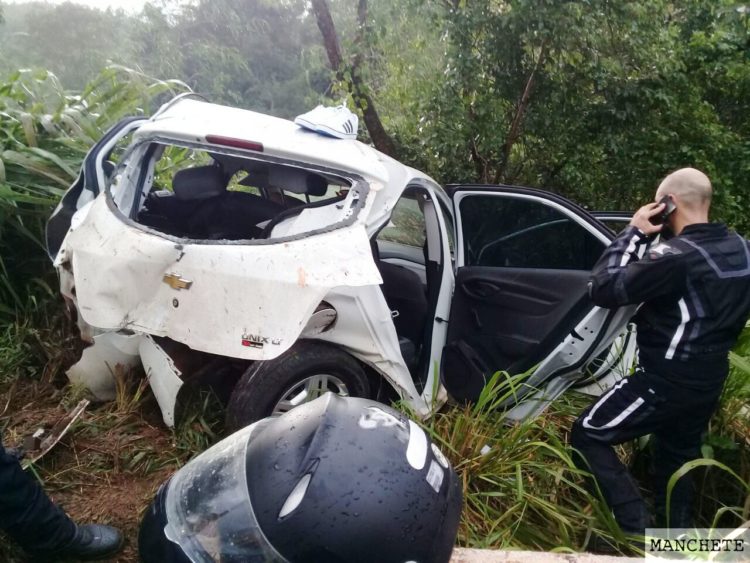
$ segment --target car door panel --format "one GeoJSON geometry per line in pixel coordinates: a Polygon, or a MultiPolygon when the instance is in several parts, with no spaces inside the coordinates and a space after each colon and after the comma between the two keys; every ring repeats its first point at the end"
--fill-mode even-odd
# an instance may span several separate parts
{"type": "MultiPolygon", "coordinates": [[[[492,366],[502,366],[510,373],[523,373],[537,363],[554,348],[567,331],[561,328],[581,318],[587,309],[588,300],[586,292],[588,273],[576,271],[505,269],[482,267],[458,269],[449,328],[449,347],[459,341],[474,348],[489,372],[494,372],[492,366]],[[555,285],[548,282],[553,276],[556,281],[555,285]]],[[[449,363],[461,365],[465,347],[447,353],[449,363]]],[[[452,369],[449,373],[460,374],[460,369],[452,369]]]]}
{"type": "Polygon", "coordinates": [[[106,180],[103,176],[103,168],[102,164],[109,156],[117,142],[148,120],[142,117],[127,117],[120,121],[108,130],[96,144],[90,149],[85,158],[78,177],[64,195],[48,221],[46,226],[45,239],[48,254],[51,260],[54,260],[71,225],[71,220],[76,211],[95,199],[103,188],[106,180]]]}
{"type": "MultiPolygon", "coordinates": [[[[588,298],[587,285],[591,267],[612,238],[612,232],[573,204],[562,198],[538,190],[506,187],[466,186],[452,190],[459,235],[456,281],[443,363],[443,381],[450,394],[458,400],[476,400],[491,375],[502,370],[511,375],[529,373],[527,383],[510,402],[519,400],[558,378],[581,368],[593,352],[599,353],[607,345],[602,338],[609,337],[612,322],[626,324],[619,316],[595,307],[588,298]]],[[[568,388],[568,383],[552,385],[556,389],[568,388]]]]}

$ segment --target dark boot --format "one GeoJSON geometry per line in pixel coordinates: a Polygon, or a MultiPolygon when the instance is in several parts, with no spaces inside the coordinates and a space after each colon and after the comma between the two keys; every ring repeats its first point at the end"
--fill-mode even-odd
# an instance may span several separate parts
{"type": "Polygon", "coordinates": [[[104,525],[95,524],[77,525],[74,538],[62,547],[50,550],[30,551],[34,561],[51,561],[68,558],[84,561],[107,559],[118,553],[122,549],[124,541],[121,532],[116,528],[104,525]]]}
{"type": "Polygon", "coordinates": [[[613,506],[612,509],[615,519],[624,533],[628,535],[641,536],[645,535],[645,529],[650,525],[650,516],[643,500],[637,500],[613,506]]]}

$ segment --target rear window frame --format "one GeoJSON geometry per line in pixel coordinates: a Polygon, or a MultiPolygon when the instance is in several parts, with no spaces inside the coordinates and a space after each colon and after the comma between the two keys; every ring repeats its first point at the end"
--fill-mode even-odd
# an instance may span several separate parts
{"type": "MultiPolygon", "coordinates": [[[[360,175],[351,172],[257,152],[158,136],[139,139],[129,146],[124,153],[117,167],[103,190],[108,208],[121,221],[127,225],[182,245],[191,244],[222,246],[228,245],[261,246],[291,242],[335,231],[350,226],[356,222],[360,212],[364,208],[371,185],[360,175]],[[132,154],[145,145],[159,145],[174,146],[213,153],[224,154],[245,159],[282,165],[342,178],[350,183],[349,192],[344,200],[331,201],[331,205],[345,205],[350,201],[350,207],[345,219],[324,227],[297,234],[272,238],[231,240],[221,239],[196,239],[173,236],[144,225],[129,217],[117,206],[111,189],[113,184],[112,179],[123,171],[132,154]]],[[[146,179],[145,172],[151,164],[145,160],[150,149],[146,148],[140,167],[133,202],[140,201],[146,179]]]]}

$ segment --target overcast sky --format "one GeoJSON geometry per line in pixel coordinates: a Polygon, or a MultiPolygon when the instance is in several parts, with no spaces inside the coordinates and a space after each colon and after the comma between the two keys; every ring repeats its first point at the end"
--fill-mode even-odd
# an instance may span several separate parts
{"type": "MultiPolygon", "coordinates": [[[[136,12],[140,10],[146,2],[148,0],[73,0],[74,3],[82,4],[103,9],[110,7],[124,9],[130,12],[136,12]]],[[[6,0],[6,3],[25,3],[33,0],[6,0]]],[[[67,0],[45,0],[49,3],[54,4],[62,4],[67,0]]]]}

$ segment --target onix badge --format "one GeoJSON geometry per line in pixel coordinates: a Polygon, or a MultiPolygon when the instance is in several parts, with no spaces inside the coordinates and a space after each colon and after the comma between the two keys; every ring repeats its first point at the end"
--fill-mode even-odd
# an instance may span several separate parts
{"type": "Polygon", "coordinates": [[[163,280],[164,283],[177,290],[186,289],[186,290],[190,288],[193,282],[189,280],[182,278],[179,274],[171,273],[164,275],[163,280]]]}

